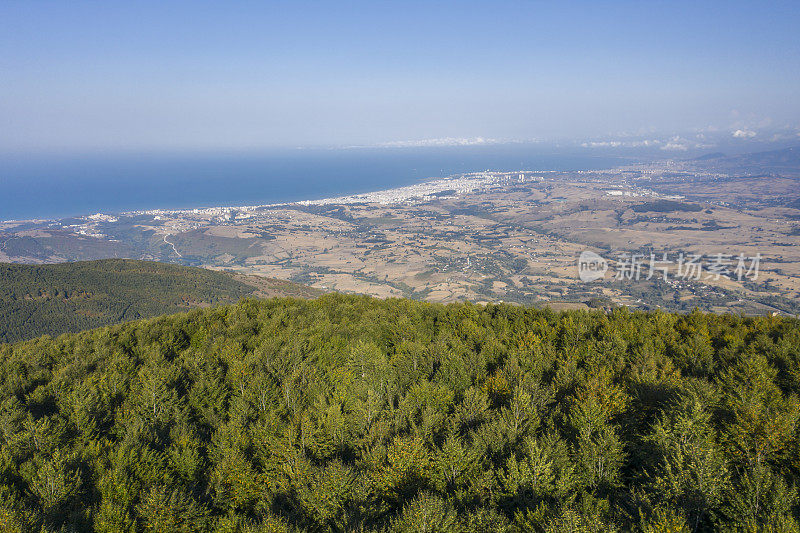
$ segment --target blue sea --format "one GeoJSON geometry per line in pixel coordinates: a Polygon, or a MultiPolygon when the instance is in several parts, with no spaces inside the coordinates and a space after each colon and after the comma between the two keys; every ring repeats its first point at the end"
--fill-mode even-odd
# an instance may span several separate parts
{"type": "Polygon", "coordinates": [[[424,148],[300,149],[250,153],[183,154],[0,156],[0,220],[43,218],[62,218],[99,212],[110,213],[141,209],[202,207],[228,205],[252,205],[293,201],[367,192],[415,183],[425,179],[481,170],[576,170],[609,168],[633,161],[630,156],[601,155],[581,149],[562,150],[532,145],[496,145],[488,146],[424,148]]]}

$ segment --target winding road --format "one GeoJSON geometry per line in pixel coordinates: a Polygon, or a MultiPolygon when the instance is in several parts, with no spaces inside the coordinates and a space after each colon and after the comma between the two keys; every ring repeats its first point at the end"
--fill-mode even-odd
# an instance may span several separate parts
{"type": "Polygon", "coordinates": [[[178,257],[182,258],[182,256],[173,243],[167,240],[167,237],[173,235],[171,234],[166,234],[162,237],[165,243],[170,245],[178,257]]]}

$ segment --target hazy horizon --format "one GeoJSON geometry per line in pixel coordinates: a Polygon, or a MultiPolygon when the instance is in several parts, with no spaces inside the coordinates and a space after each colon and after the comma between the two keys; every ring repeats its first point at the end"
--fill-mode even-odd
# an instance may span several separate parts
{"type": "Polygon", "coordinates": [[[231,4],[216,7],[187,2],[120,4],[85,3],[39,3],[8,1],[0,9],[0,153],[190,150],[255,150],[292,147],[431,146],[532,141],[639,144],[677,153],[729,143],[800,143],[800,48],[797,35],[800,9],[790,2],[763,4],[732,2],[651,4],[619,2],[612,6],[580,1],[569,6],[532,3],[350,4],[307,3],[231,4]]]}

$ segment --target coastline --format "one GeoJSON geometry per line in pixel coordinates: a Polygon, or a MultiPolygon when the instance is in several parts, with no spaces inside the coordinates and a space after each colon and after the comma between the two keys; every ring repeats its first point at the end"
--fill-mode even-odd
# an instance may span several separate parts
{"type": "Polygon", "coordinates": [[[511,179],[531,179],[532,175],[539,175],[559,172],[554,170],[540,171],[491,171],[452,175],[444,178],[427,179],[417,184],[378,190],[370,192],[315,199],[254,205],[217,206],[201,208],[177,209],[154,209],[129,211],[118,213],[121,216],[156,215],[176,215],[195,214],[214,215],[231,210],[252,211],[294,205],[310,206],[321,205],[360,204],[373,203],[381,205],[388,205],[406,202],[415,199],[426,200],[433,196],[446,191],[454,190],[453,196],[473,192],[483,187],[498,185],[511,179]]]}
{"type": "Polygon", "coordinates": [[[231,205],[173,209],[163,208],[132,210],[116,212],[101,212],[56,218],[14,219],[0,221],[4,224],[49,223],[70,219],[93,221],[115,222],[121,217],[148,216],[183,216],[187,215],[214,216],[222,216],[233,211],[248,212],[295,205],[312,206],[374,203],[381,205],[387,205],[403,203],[417,199],[421,201],[429,200],[433,197],[450,197],[474,192],[483,188],[500,185],[511,181],[540,180],[546,175],[561,172],[556,170],[516,170],[514,171],[489,171],[460,174],[455,174],[442,178],[426,178],[416,184],[346,195],[296,201],[248,205],[231,205]],[[452,194],[442,195],[450,190],[452,194]]]}
{"type": "Polygon", "coordinates": [[[152,154],[0,157],[2,192],[0,199],[0,221],[57,220],[79,217],[94,213],[123,213],[161,210],[172,212],[221,207],[250,207],[313,201],[375,193],[487,170],[544,169],[566,172],[608,169],[633,162],[636,158],[590,153],[585,149],[564,152],[540,146],[522,145],[493,145],[485,146],[434,148],[387,148],[364,150],[311,150],[254,154],[152,154]]]}

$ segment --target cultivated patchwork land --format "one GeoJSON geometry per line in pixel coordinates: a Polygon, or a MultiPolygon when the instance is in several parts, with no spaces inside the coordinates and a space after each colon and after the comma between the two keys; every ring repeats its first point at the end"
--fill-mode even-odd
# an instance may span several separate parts
{"type": "Polygon", "coordinates": [[[327,290],[443,302],[469,300],[478,302],[499,301],[566,308],[622,305],[650,309],[690,310],[695,307],[720,312],[797,314],[800,310],[800,172],[796,149],[778,154],[649,163],[601,171],[567,172],[537,171],[487,172],[459,175],[392,190],[292,204],[100,214],[65,220],[11,221],[0,224],[0,261],[41,263],[119,257],[155,260],[288,280],[327,290]],[[583,250],[595,251],[610,262],[604,278],[587,284],[578,277],[578,257],[583,250]],[[700,255],[704,270],[692,279],[685,279],[682,259],[700,255]],[[626,257],[640,262],[640,279],[624,271],[626,257]],[[653,276],[649,266],[653,257],[664,262],[653,276]],[[751,274],[735,271],[740,256],[751,274]],[[707,270],[716,260],[717,270],[707,270]]]}

